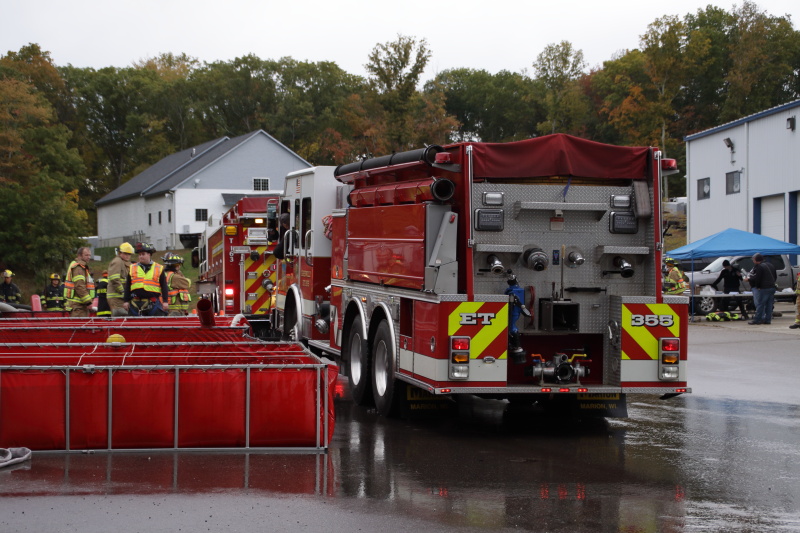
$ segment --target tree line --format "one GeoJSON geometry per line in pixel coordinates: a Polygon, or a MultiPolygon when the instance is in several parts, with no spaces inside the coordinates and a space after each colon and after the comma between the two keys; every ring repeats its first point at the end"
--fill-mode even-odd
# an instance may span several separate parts
{"type": "MultiPolygon", "coordinates": [[[[400,35],[393,41],[376,45],[367,57],[365,77],[345,72],[333,62],[305,62],[286,57],[275,60],[248,55],[231,60],[207,63],[185,55],[168,53],[123,67],[87,68],[54,65],[49,53],[34,43],[0,57],[0,243],[0,267],[28,270],[40,278],[62,264],[80,244],[80,237],[95,233],[95,201],[168,154],[224,136],[237,136],[261,128],[313,164],[343,164],[365,156],[460,141],[506,142],[559,132],[613,144],[658,146],[685,169],[683,137],[800,97],[800,36],[788,17],[770,15],[749,1],[729,11],[711,5],[683,17],[665,16],[648,25],[637,49],[620,52],[597,67],[587,68],[582,52],[566,41],[548,45],[531,61],[531,71],[493,73],[466,67],[442,71],[429,81],[420,79],[433,53],[424,39],[400,35]]],[[[682,174],[671,177],[668,189],[675,196],[686,191],[682,174]]]]}

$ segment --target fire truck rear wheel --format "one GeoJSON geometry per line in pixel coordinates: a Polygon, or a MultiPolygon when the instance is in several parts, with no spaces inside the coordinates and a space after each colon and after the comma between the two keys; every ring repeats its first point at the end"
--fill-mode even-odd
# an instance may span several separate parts
{"type": "Polygon", "coordinates": [[[382,320],[377,329],[372,348],[373,360],[372,377],[373,393],[376,409],[381,416],[392,416],[397,414],[399,401],[398,382],[395,377],[396,359],[395,348],[392,342],[390,327],[386,321],[382,320]]]}
{"type": "Polygon", "coordinates": [[[371,358],[367,343],[362,334],[362,320],[358,315],[350,325],[346,347],[349,372],[349,382],[352,399],[355,403],[362,406],[372,405],[373,399],[371,377],[371,358]]]}

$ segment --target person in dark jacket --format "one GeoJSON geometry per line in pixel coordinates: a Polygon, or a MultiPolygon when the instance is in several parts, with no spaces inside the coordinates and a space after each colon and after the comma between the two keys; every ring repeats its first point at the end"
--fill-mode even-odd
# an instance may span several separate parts
{"type": "Polygon", "coordinates": [[[61,276],[57,273],[52,273],[50,276],[50,284],[45,289],[43,293],[43,298],[45,305],[45,310],[50,311],[61,311],[65,310],[66,304],[66,299],[64,295],[65,286],[61,282],[61,276]]]}
{"type": "Polygon", "coordinates": [[[772,319],[772,310],[774,303],[774,297],[776,289],[776,279],[774,273],[774,267],[764,262],[763,254],[757,253],[752,256],[754,266],[747,279],[750,284],[756,309],[756,313],[753,320],[747,323],[752,325],[759,324],[770,324],[772,319]]]}
{"type": "Polygon", "coordinates": [[[108,285],[108,271],[103,271],[101,277],[96,284],[97,306],[97,316],[102,317],[111,317],[112,313],[107,299],[108,285]]]}
{"type": "Polygon", "coordinates": [[[0,283],[0,301],[12,304],[21,304],[21,292],[17,285],[12,280],[14,275],[12,271],[6,269],[3,273],[3,279],[0,283]]]}
{"type": "Polygon", "coordinates": [[[290,216],[287,212],[280,215],[280,224],[278,241],[273,251],[273,255],[278,259],[286,259],[286,243],[285,241],[287,237],[291,238],[291,235],[286,235],[290,227],[290,216]]]}
{"type": "MultiPolygon", "coordinates": [[[[727,294],[740,292],[740,285],[743,279],[741,273],[732,267],[730,261],[724,259],[723,267],[717,279],[711,285],[715,290],[719,290],[718,285],[721,280],[723,283],[723,293],[727,294]]],[[[746,310],[745,304],[741,297],[734,297],[729,299],[725,297],[719,300],[723,302],[721,311],[731,311],[731,305],[738,306],[742,316],[746,319],[748,318],[746,310]]]]}

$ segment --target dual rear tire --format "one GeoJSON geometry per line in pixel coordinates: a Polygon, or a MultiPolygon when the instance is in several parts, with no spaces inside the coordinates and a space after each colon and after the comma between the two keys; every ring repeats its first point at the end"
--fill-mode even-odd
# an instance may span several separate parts
{"type": "Polygon", "coordinates": [[[397,414],[405,391],[405,383],[398,381],[395,374],[396,364],[396,351],[392,338],[390,327],[385,319],[380,321],[371,344],[363,336],[362,318],[356,316],[351,325],[348,337],[348,362],[351,394],[355,403],[362,406],[374,406],[381,416],[392,416],[397,414]]]}

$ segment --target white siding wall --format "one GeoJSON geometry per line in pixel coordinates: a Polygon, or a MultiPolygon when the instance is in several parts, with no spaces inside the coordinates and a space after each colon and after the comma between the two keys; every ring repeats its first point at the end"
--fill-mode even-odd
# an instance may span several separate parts
{"type": "Polygon", "coordinates": [[[789,240],[788,222],[789,218],[788,193],[800,190],[800,130],[786,129],[787,118],[800,115],[800,107],[796,107],[751,120],[687,142],[687,184],[689,203],[687,211],[688,242],[693,242],[730,227],[752,232],[756,225],[754,220],[753,205],[755,199],[761,198],[761,234],[782,240],[789,240]],[[741,192],[737,194],[726,194],[726,172],[741,170],[741,192]],[[711,180],[711,198],[703,200],[697,199],[697,181],[708,176],[711,180]],[[732,140],[735,151],[733,155],[724,142],[725,137],[732,140]]]}
{"type": "Polygon", "coordinates": [[[103,229],[97,234],[101,239],[100,246],[116,246],[122,243],[122,239],[146,228],[145,202],[144,198],[136,198],[98,207],[98,229],[103,229]],[[108,243],[102,241],[113,241],[108,243]]]}
{"type": "Polygon", "coordinates": [[[741,171],[745,165],[745,156],[744,127],[737,127],[719,134],[711,135],[687,143],[687,189],[688,205],[687,214],[688,242],[693,242],[728,228],[748,230],[747,222],[750,211],[747,196],[747,173],[745,168],[741,175],[740,192],[735,194],[726,194],[726,174],[730,172],[741,171]],[[698,200],[698,181],[705,178],[710,178],[710,198],[698,200]],[[723,141],[724,137],[733,140],[735,152],[732,154],[723,141]]]}

